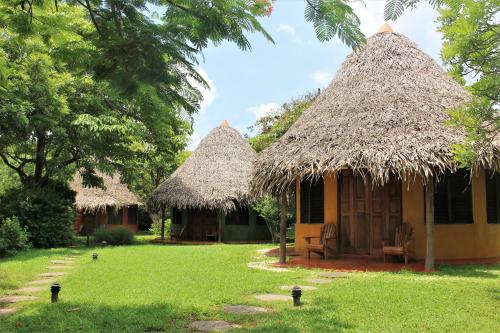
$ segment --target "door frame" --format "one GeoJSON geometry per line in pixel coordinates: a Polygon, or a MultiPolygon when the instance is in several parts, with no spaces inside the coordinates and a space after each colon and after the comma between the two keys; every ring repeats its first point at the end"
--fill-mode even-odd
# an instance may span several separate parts
{"type": "MultiPolygon", "coordinates": [[[[337,173],[336,178],[337,176],[337,199],[337,221],[338,219],[337,232],[338,237],[337,246],[337,251],[341,256],[345,255],[354,256],[371,256],[378,257],[381,255],[373,254],[364,255],[362,254],[345,254],[344,252],[342,226],[342,195],[341,191],[342,187],[342,180],[341,173],[347,171],[352,175],[350,176],[355,176],[354,172],[349,169],[347,170],[343,170],[337,173]]],[[[400,223],[404,223],[403,199],[403,195],[404,185],[403,180],[398,180],[401,186],[400,197],[400,207],[401,219],[400,223]]],[[[369,243],[372,244],[372,230],[373,226],[370,222],[370,232],[369,243]]],[[[371,244],[369,249],[371,252],[371,244]]]]}

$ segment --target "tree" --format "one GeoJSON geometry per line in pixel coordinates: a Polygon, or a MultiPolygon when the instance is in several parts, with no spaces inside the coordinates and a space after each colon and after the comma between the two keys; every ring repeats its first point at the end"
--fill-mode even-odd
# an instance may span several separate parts
{"type": "MultiPolygon", "coordinates": [[[[449,125],[459,127],[465,130],[467,134],[466,141],[453,147],[454,158],[461,167],[471,167],[477,163],[478,156],[482,151],[491,149],[493,142],[500,132],[499,106],[500,94],[500,25],[498,19],[500,8],[500,0],[485,0],[481,1],[469,0],[426,0],[432,5],[439,10],[439,16],[440,30],[443,34],[443,45],[441,53],[442,59],[448,67],[450,74],[470,91],[472,96],[471,102],[456,110],[451,111],[452,120],[449,125]]],[[[385,14],[387,19],[395,19],[401,15],[405,9],[414,7],[421,1],[417,0],[390,0],[387,4],[385,14]]]]}

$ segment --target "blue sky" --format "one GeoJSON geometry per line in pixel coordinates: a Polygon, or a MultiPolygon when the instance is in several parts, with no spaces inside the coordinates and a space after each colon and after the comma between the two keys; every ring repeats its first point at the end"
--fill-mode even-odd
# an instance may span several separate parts
{"type": "MultiPolygon", "coordinates": [[[[262,24],[275,40],[274,45],[259,34],[249,35],[253,50],[245,52],[229,43],[208,47],[204,52],[204,59],[200,59],[199,71],[211,85],[211,90],[203,90],[204,99],[201,110],[194,117],[194,131],[187,149],[192,150],[209,131],[227,119],[231,125],[243,134],[254,134],[248,129],[257,119],[290,99],[324,87],[328,84],[344,59],[352,51],[336,39],[323,44],[317,40],[312,25],[304,20],[305,0],[276,0],[272,16],[261,19],[262,24]]],[[[407,12],[398,20],[390,23],[394,30],[407,36],[417,43],[421,49],[439,61],[439,53],[441,42],[441,36],[436,30],[436,22],[437,12],[427,5],[420,5],[417,9],[407,12]]],[[[384,0],[366,0],[364,4],[353,0],[353,5],[362,23],[362,29],[366,36],[373,35],[384,22],[383,17],[384,0]]]]}

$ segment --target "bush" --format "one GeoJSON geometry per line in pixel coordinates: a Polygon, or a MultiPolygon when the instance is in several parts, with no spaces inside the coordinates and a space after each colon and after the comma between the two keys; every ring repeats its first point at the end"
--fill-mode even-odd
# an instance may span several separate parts
{"type": "MultiPolygon", "coordinates": [[[[149,232],[153,235],[157,236],[161,236],[161,218],[158,218],[154,220],[154,221],[151,225],[149,232]]],[[[165,222],[165,238],[169,238],[170,236],[171,219],[167,218],[165,222]]]]}
{"type": "Polygon", "coordinates": [[[3,257],[13,255],[20,251],[27,249],[29,246],[28,240],[28,236],[26,230],[22,228],[16,216],[12,218],[8,218],[3,221],[0,221],[0,257],[3,257]]]}
{"type": "Polygon", "coordinates": [[[74,238],[74,233],[72,228],[72,224],[74,220],[74,200],[75,194],[67,185],[59,183],[52,183],[41,188],[27,187],[12,189],[8,190],[0,199],[0,220],[12,217],[17,216],[22,227],[26,229],[29,236],[28,240],[35,247],[43,248],[58,247],[62,247],[70,245],[74,238]]]}
{"type": "Polygon", "coordinates": [[[115,227],[111,229],[108,229],[104,226],[100,226],[94,233],[94,243],[99,244],[106,240],[108,245],[129,245],[133,243],[134,238],[134,234],[129,228],[121,226],[115,227]]]}

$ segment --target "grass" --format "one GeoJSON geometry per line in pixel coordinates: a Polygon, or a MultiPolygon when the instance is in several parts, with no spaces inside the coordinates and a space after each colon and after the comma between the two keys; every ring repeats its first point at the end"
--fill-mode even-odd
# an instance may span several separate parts
{"type": "MultiPolygon", "coordinates": [[[[256,252],[262,245],[165,246],[140,244],[133,246],[96,249],[100,258],[94,262],[90,257],[91,250],[84,251],[72,273],[60,280],[62,287],[59,303],[49,304],[49,292],[41,293],[39,300],[23,304],[21,312],[0,319],[0,332],[189,332],[188,325],[193,320],[225,320],[242,325],[241,332],[388,332],[417,331],[440,332],[499,332],[500,296],[500,265],[489,266],[445,267],[438,273],[428,275],[409,272],[391,273],[357,273],[346,279],[339,279],[328,285],[318,285],[318,291],[304,293],[302,308],[292,308],[291,303],[264,303],[253,298],[253,293],[282,293],[280,285],[304,284],[303,279],[313,276],[315,271],[299,269],[280,273],[248,269],[247,262],[255,260],[256,252]],[[242,304],[261,305],[272,310],[268,313],[252,317],[225,314],[222,310],[225,304],[242,304]]],[[[0,271],[13,281],[23,270],[15,265],[23,265],[33,272],[44,266],[39,259],[52,251],[41,252],[41,256],[33,255],[38,251],[31,251],[0,262],[0,271]],[[17,267],[12,273],[7,267],[17,267]]],[[[29,278],[22,277],[23,282],[29,278]]]]}

